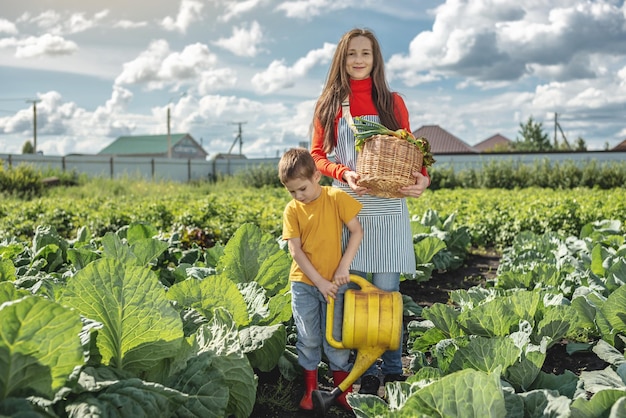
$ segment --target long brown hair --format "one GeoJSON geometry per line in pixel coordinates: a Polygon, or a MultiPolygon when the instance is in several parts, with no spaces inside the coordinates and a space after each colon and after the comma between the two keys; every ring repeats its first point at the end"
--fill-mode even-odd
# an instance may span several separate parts
{"type": "Polygon", "coordinates": [[[377,110],[381,123],[390,129],[395,130],[400,128],[394,113],[394,100],[385,76],[384,63],[379,43],[371,30],[355,28],[344,34],[337,45],[324,87],[315,107],[314,119],[319,120],[324,130],[324,150],[329,154],[334,147],[336,135],[334,121],[344,99],[351,93],[350,78],[346,69],[346,64],[349,44],[352,39],[359,36],[363,36],[369,39],[372,45],[373,63],[371,75],[372,83],[372,97],[377,110]]]}

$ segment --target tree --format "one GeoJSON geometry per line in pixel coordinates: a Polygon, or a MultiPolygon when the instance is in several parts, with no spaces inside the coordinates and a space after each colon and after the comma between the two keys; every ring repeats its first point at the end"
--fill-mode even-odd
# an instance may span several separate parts
{"type": "Polygon", "coordinates": [[[29,140],[25,142],[22,148],[22,154],[33,154],[34,152],[34,148],[31,142],[29,140]]]}
{"type": "Polygon", "coordinates": [[[513,147],[514,145],[509,141],[505,143],[498,143],[493,146],[494,147],[485,151],[485,152],[490,153],[502,153],[514,151],[513,147]]]}
{"type": "Polygon", "coordinates": [[[520,123],[520,129],[519,133],[522,138],[516,138],[514,145],[515,150],[522,151],[548,151],[553,149],[553,147],[546,132],[545,133],[541,122],[535,122],[531,115],[526,123],[527,124],[520,123]]]}
{"type": "Polygon", "coordinates": [[[583,138],[579,136],[575,142],[574,145],[574,150],[577,151],[587,151],[587,146],[585,141],[583,138]]]}

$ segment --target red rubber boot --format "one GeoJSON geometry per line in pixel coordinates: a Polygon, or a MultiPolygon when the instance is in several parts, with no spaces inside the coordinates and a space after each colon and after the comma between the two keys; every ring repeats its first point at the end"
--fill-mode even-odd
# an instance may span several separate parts
{"type": "Polygon", "coordinates": [[[299,407],[304,410],[313,410],[314,408],[312,398],[312,392],[318,389],[318,380],[317,369],[313,370],[304,370],[303,373],[304,373],[305,391],[304,395],[300,402],[299,407]]]}
{"type": "MultiPolygon", "coordinates": [[[[352,391],[352,385],[346,389],[343,393],[336,398],[336,403],[344,409],[348,411],[352,411],[352,409],[348,403],[346,399],[346,395],[352,391]]],[[[349,373],[345,371],[333,371],[333,376],[334,386],[336,387],[345,380],[349,373]]]]}

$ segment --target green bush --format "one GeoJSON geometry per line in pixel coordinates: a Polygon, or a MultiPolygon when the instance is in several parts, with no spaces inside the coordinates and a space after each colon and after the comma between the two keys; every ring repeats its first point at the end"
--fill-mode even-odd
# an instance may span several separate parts
{"type": "Polygon", "coordinates": [[[62,186],[76,186],[82,184],[84,184],[89,181],[88,175],[84,173],[80,174],[75,170],[67,171],[62,170],[58,169],[53,169],[49,168],[41,171],[41,175],[43,179],[52,178],[57,180],[57,185],[62,186]]]}
{"type": "MultiPolygon", "coordinates": [[[[241,171],[235,174],[234,178],[239,185],[246,187],[250,187],[260,189],[266,187],[283,187],[279,179],[277,166],[270,164],[262,164],[264,165],[255,166],[241,171]]],[[[332,179],[323,175],[320,184],[323,185],[332,185],[332,179]]],[[[227,181],[225,178],[219,181],[227,181]]]]}
{"type": "Polygon", "coordinates": [[[13,167],[6,170],[0,164],[0,193],[7,195],[25,199],[33,198],[41,195],[44,187],[42,181],[41,173],[35,170],[32,166],[25,164],[21,164],[16,167],[13,167]]]}
{"type": "Polygon", "coordinates": [[[243,185],[247,187],[259,188],[268,187],[283,187],[278,177],[278,171],[277,166],[270,164],[264,164],[245,169],[235,174],[235,178],[243,185]]]}
{"type": "Polygon", "coordinates": [[[439,168],[435,165],[429,170],[432,190],[462,188],[495,188],[511,190],[535,187],[557,189],[571,189],[579,187],[609,189],[626,187],[626,162],[599,163],[594,160],[586,162],[575,161],[553,162],[546,158],[531,165],[512,161],[491,161],[478,169],[472,168],[455,171],[451,166],[439,168]]]}
{"type": "Polygon", "coordinates": [[[31,199],[44,195],[47,189],[45,185],[64,186],[74,186],[85,183],[89,180],[86,174],[80,175],[75,171],[66,171],[50,169],[40,170],[29,164],[20,164],[16,166],[6,169],[0,160],[0,194],[7,196],[11,196],[23,199],[31,199]]]}

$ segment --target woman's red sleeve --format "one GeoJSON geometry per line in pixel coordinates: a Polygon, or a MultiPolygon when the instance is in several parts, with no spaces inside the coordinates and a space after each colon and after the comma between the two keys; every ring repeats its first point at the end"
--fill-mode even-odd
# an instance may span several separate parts
{"type": "Polygon", "coordinates": [[[324,129],[318,119],[315,119],[314,124],[311,148],[311,152],[317,168],[322,174],[344,182],[343,176],[344,172],[348,170],[346,166],[332,162],[328,158],[327,154],[324,150],[324,129]]]}

